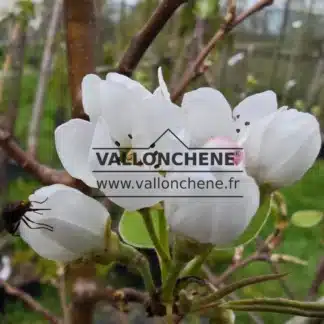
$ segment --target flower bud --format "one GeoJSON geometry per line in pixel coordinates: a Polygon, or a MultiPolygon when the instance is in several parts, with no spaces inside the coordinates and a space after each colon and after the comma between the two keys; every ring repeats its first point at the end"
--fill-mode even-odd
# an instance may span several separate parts
{"type": "Polygon", "coordinates": [[[245,158],[245,167],[249,175],[255,178],[259,184],[269,184],[274,188],[278,188],[290,185],[299,180],[314,163],[321,147],[321,140],[319,124],[315,117],[307,113],[299,112],[294,109],[289,110],[279,109],[280,110],[266,116],[250,126],[247,137],[243,143],[245,158]]]}

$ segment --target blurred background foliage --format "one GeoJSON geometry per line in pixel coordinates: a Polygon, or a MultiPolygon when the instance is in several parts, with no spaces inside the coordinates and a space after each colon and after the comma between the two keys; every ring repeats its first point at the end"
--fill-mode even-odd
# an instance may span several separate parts
{"type": "MultiPolygon", "coordinates": [[[[324,6],[322,0],[295,0],[291,1],[275,0],[274,5],[252,17],[241,25],[212,52],[207,61],[209,67],[206,73],[192,83],[189,87],[212,86],[222,91],[233,106],[248,95],[273,88],[281,105],[286,105],[315,114],[323,127],[324,85],[324,6]]],[[[133,76],[151,90],[157,86],[157,68],[162,65],[165,78],[171,89],[176,85],[185,68],[197,54],[202,45],[207,42],[221,24],[225,1],[207,0],[190,1],[177,11],[147,52],[133,76]]],[[[95,49],[99,75],[103,75],[115,67],[135,32],[141,28],[159,2],[158,0],[121,1],[111,0],[95,0],[97,11],[97,45],[95,49]]],[[[61,167],[54,145],[54,129],[70,117],[70,102],[68,86],[64,33],[61,28],[56,37],[50,78],[45,97],[37,154],[41,162],[57,168],[61,167]]],[[[318,263],[323,255],[323,223],[308,229],[289,226],[285,232],[284,239],[277,253],[291,254],[306,261],[307,265],[284,264],[279,270],[290,272],[287,282],[294,297],[304,299],[313,279],[318,263]]],[[[52,9],[52,0],[45,0],[38,28],[28,27],[28,41],[25,56],[21,92],[19,98],[19,111],[15,126],[14,136],[23,148],[27,147],[28,129],[35,97],[49,16],[52,9]]],[[[54,312],[60,312],[59,300],[55,286],[58,271],[55,264],[40,258],[18,238],[8,240],[2,235],[0,239],[9,243],[1,248],[1,253],[12,255],[15,270],[23,274],[22,283],[39,279],[42,283],[38,299],[54,312]],[[28,276],[21,269],[29,263],[33,266],[28,276]]],[[[298,210],[309,209],[324,211],[324,164],[320,159],[299,183],[282,191],[286,197],[289,217],[298,210]]],[[[9,161],[8,173],[9,185],[2,197],[2,202],[26,199],[40,185],[13,162],[9,161]]],[[[141,280],[121,267],[98,267],[98,273],[104,281],[117,287],[127,285],[142,288],[141,280]]],[[[45,323],[41,317],[25,309],[19,301],[11,301],[7,304],[5,315],[7,323],[45,323]]],[[[281,284],[270,282],[241,291],[242,296],[255,297],[263,295],[274,296],[286,296],[281,284]]],[[[8,34],[15,20],[9,19],[0,23],[0,61],[3,66],[8,44],[8,34]]],[[[231,262],[231,256],[226,253],[214,253],[208,263],[217,274],[231,262]]],[[[269,265],[259,262],[239,271],[235,276],[240,277],[269,272],[269,265]]],[[[266,324],[284,323],[288,319],[285,315],[267,314],[262,316],[266,324]]],[[[274,219],[270,219],[262,234],[263,238],[272,232],[274,219]]],[[[8,103],[10,92],[6,88],[0,110],[4,111],[8,103]]],[[[253,4],[253,0],[237,1],[239,11],[253,4]]],[[[237,313],[238,323],[251,323],[251,319],[237,313]]],[[[103,322],[99,311],[97,323],[107,323],[107,315],[103,322]]],[[[244,253],[250,253],[255,248],[252,243],[244,253]]],[[[135,314],[133,318],[143,324],[143,318],[135,314]]],[[[2,72],[1,76],[5,81],[8,76],[2,72]]],[[[112,310],[103,309],[107,314],[112,310]]]]}

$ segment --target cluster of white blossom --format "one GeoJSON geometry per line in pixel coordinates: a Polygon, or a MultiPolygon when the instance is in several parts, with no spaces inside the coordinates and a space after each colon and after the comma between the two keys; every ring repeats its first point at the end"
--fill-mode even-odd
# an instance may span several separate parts
{"type": "MultiPolygon", "coordinates": [[[[319,123],[313,115],[285,107],[279,108],[275,92],[268,91],[247,97],[233,109],[222,94],[215,89],[204,87],[185,94],[180,107],[171,102],[170,95],[159,68],[159,87],[152,93],[137,82],[117,73],[109,73],[104,81],[95,75],[87,75],[82,82],[82,96],[84,108],[91,121],[73,119],[58,127],[55,132],[56,149],[64,167],[69,174],[95,189],[103,174],[92,171],[107,167],[98,164],[95,147],[109,148],[117,154],[125,147],[133,150],[148,147],[150,151],[167,151],[175,152],[192,148],[215,148],[229,146],[243,149],[243,153],[235,167],[240,185],[239,191],[241,198],[212,198],[212,188],[200,189],[199,195],[195,195],[196,188],[181,189],[181,194],[170,191],[164,199],[157,195],[140,195],[129,197],[116,194],[116,189],[104,188],[103,193],[122,208],[132,211],[152,206],[163,199],[166,219],[171,230],[202,243],[222,245],[232,242],[244,231],[259,208],[260,202],[260,188],[267,186],[276,189],[292,184],[300,179],[315,161],[321,146],[319,123]],[[153,147],[149,146],[167,129],[172,131],[153,147]],[[180,145],[172,133],[177,135],[185,145],[180,145]]],[[[84,253],[102,247],[105,227],[109,214],[100,203],[74,189],[59,185],[39,189],[30,197],[30,201],[41,201],[44,197],[48,198],[45,208],[51,209],[40,216],[32,212],[27,213],[28,217],[53,226],[54,232],[44,230],[32,231],[24,224],[20,224],[20,235],[41,255],[50,259],[68,261],[78,258],[84,253]]],[[[210,167],[199,173],[193,168],[185,172],[169,172],[161,166],[157,169],[136,165],[111,166],[110,172],[104,174],[107,179],[120,180],[124,179],[141,180],[159,177],[181,181],[189,175],[196,180],[221,180],[226,177],[225,166],[210,167]]],[[[218,190],[218,194],[225,194],[225,190],[218,190]]]]}

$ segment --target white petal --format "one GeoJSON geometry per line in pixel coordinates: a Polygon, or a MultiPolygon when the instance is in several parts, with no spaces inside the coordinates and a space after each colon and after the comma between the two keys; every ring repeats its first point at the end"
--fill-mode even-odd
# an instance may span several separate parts
{"type": "Polygon", "coordinates": [[[233,111],[233,115],[235,122],[235,126],[238,136],[243,136],[247,128],[254,122],[269,114],[270,114],[276,111],[278,107],[276,95],[273,91],[266,91],[248,97],[235,107],[233,111]]]}
{"type": "Polygon", "coordinates": [[[89,186],[95,186],[95,180],[91,173],[88,162],[88,157],[93,134],[94,132],[95,124],[79,119],[73,119],[56,128],[55,133],[55,143],[57,152],[63,166],[69,174],[73,177],[81,180],[89,186]]]}
{"type": "Polygon", "coordinates": [[[45,258],[51,260],[65,262],[72,261],[78,258],[79,256],[61,246],[54,241],[50,239],[46,235],[45,230],[31,230],[23,223],[21,223],[19,232],[22,238],[36,253],[45,258]]]}
{"type": "Polygon", "coordinates": [[[166,138],[173,140],[174,138],[174,134],[179,134],[183,132],[184,126],[184,121],[183,114],[180,108],[171,102],[159,93],[157,93],[145,99],[141,104],[136,111],[137,119],[133,124],[132,137],[133,135],[132,146],[135,149],[150,148],[151,145],[154,150],[162,149],[165,144],[166,138]]]}
{"type": "Polygon", "coordinates": [[[246,157],[246,166],[248,173],[256,178],[259,183],[269,183],[276,187],[280,187],[289,185],[300,179],[311,166],[314,162],[320,149],[321,143],[319,125],[316,119],[312,115],[299,112],[295,110],[281,110],[276,113],[266,117],[250,128],[249,135],[244,145],[246,157]]]}
{"type": "Polygon", "coordinates": [[[90,168],[94,176],[97,171],[101,172],[107,170],[111,161],[111,156],[116,156],[120,162],[120,156],[118,147],[116,145],[110,137],[109,128],[105,120],[100,116],[96,124],[89,152],[88,162],[89,161],[90,168]]]}
{"type": "Polygon", "coordinates": [[[208,173],[195,173],[197,174],[175,175],[172,176],[173,180],[184,181],[190,176],[191,181],[195,181],[197,185],[196,189],[189,188],[186,190],[172,190],[173,198],[167,198],[165,201],[165,212],[170,228],[174,231],[182,234],[203,243],[211,243],[218,246],[223,246],[227,245],[237,238],[246,228],[259,206],[259,190],[253,179],[242,173],[229,176],[222,173],[215,175],[208,173]],[[223,181],[224,186],[223,189],[217,189],[210,184],[216,181],[223,181]],[[181,198],[180,195],[189,195],[189,198],[181,198]],[[198,181],[200,181],[200,189],[198,187],[198,181]],[[206,188],[201,188],[203,183],[206,188]],[[228,189],[230,185],[234,189],[228,189]],[[232,183],[229,178],[233,178],[232,183]],[[209,196],[209,199],[203,196],[209,196]]]}
{"type": "MultiPolygon", "coordinates": [[[[25,215],[33,221],[52,226],[54,230],[50,231],[43,229],[31,230],[24,223],[20,230],[21,235],[31,246],[37,252],[43,256],[49,258],[78,258],[88,252],[98,250],[104,248],[104,235],[106,223],[109,217],[107,210],[97,201],[72,188],[66,187],[55,191],[41,207],[36,204],[32,207],[50,209],[41,211],[42,215],[33,212],[29,212],[25,215]],[[35,242],[31,235],[35,233],[38,238],[35,242]]],[[[37,226],[36,224],[28,223],[32,227],[37,226]]]]}
{"type": "Polygon", "coordinates": [[[191,146],[196,147],[202,146],[205,143],[211,138],[219,136],[228,137],[234,139],[236,135],[235,134],[232,118],[232,112],[228,103],[222,94],[217,90],[210,88],[201,88],[185,94],[183,99],[182,106],[186,115],[186,127],[190,133],[191,141],[192,141],[191,146]]]}
{"type": "Polygon", "coordinates": [[[41,188],[36,190],[33,194],[29,196],[29,200],[33,200],[42,201],[41,199],[45,197],[49,197],[55,193],[56,191],[66,189],[67,187],[66,185],[60,184],[53,184],[53,185],[42,187],[41,188]]]}
{"type": "Polygon", "coordinates": [[[83,78],[81,87],[82,91],[82,101],[85,112],[89,115],[91,123],[92,122],[96,122],[96,121],[99,116],[101,112],[100,103],[101,105],[100,98],[100,85],[103,81],[98,76],[93,74],[88,74],[90,75],[87,75],[83,78]]]}
{"type": "Polygon", "coordinates": [[[134,211],[142,208],[149,207],[157,203],[163,199],[163,188],[159,185],[159,181],[163,180],[163,177],[157,172],[151,171],[145,168],[131,165],[121,165],[123,166],[107,168],[105,172],[96,173],[94,174],[98,182],[100,190],[112,201],[123,208],[130,211],[134,211]]]}
{"type": "Polygon", "coordinates": [[[111,137],[121,145],[121,147],[129,147],[131,141],[130,137],[132,129],[132,120],[134,117],[133,109],[140,104],[140,99],[135,91],[130,90],[121,83],[111,82],[104,82],[101,86],[101,99],[102,115],[109,126],[111,137]]]}
{"type": "MultiPolygon", "coordinates": [[[[219,166],[225,170],[229,171],[239,165],[243,166],[244,162],[244,155],[243,146],[236,142],[230,139],[222,137],[217,137],[209,140],[203,147],[203,152],[210,154],[213,154],[219,157],[220,164],[215,164],[211,166],[211,170],[218,170],[219,166]],[[227,155],[231,159],[229,160],[227,159],[227,155]],[[232,155],[230,157],[228,154],[228,153],[232,155]]],[[[213,162],[218,162],[217,160],[213,162]]]]}
{"type": "Polygon", "coordinates": [[[158,73],[159,87],[162,92],[162,93],[165,97],[166,98],[170,98],[170,94],[169,92],[163,76],[162,68],[160,66],[158,69],[158,73]]]}
{"type": "Polygon", "coordinates": [[[108,81],[118,83],[129,89],[133,90],[137,93],[139,97],[145,97],[151,95],[151,92],[148,90],[138,82],[129,78],[129,77],[116,73],[112,72],[107,74],[106,79],[108,81]]]}

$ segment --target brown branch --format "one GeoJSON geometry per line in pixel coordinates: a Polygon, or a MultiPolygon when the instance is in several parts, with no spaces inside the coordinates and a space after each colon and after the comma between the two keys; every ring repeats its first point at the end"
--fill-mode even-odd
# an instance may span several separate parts
{"type": "Polygon", "coordinates": [[[148,294],[130,288],[118,289],[107,287],[103,288],[99,287],[96,283],[83,280],[80,279],[75,283],[73,291],[73,300],[71,306],[71,312],[73,315],[73,323],[85,323],[85,318],[88,323],[91,323],[92,315],[95,307],[98,302],[107,302],[118,310],[123,311],[124,306],[131,302],[139,303],[148,306],[149,298],[148,294]]]}
{"type": "MultiPolygon", "coordinates": [[[[207,278],[211,283],[215,281],[215,277],[209,267],[205,265],[203,269],[203,271],[207,278]]],[[[258,316],[255,314],[251,312],[247,312],[247,314],[251,319],[251,320],[257,324],[264,324],[263,320],[258,316]]],[[[230,300],[239,300],[239,298],[236,294],[235,291],[227,296],[230,300]]],[[[226,285],[220,285],[220,288],[222,288],[226,285]]]]}
{"type": "Polygon", "coordinates": [[[167,22],[181,5],[187,2],[189,0],[163,0],[156,9],[145,25],[143,27],[132,39],[130,44],[128,48],[124,54],[118,66],[118,72],[126,75],[130,76],[153,41],[163,28],[167,22]]]}
{"type": "Polygon", "coordinates": [[[241,259],[242,254],[243,250],[239,249],[238,248],[233,258],[236,259],[233,264],[228,267],[219,277],[214,277],[212,284],[216,286],[216,287],[223,283],[235,272],[239,269],[243,268],[253,262],[258,261],[268,262],[272,264],[271,258],[271,254],[274,249],[280,244],[282,235],[282,230],[275,229],[275,231],[268,236],[263,242],[259,242],[257,250],[252,254],[245,259],[241,259]],[[239,257],[236,256],[239,255],[239,257]]]}
{"type": "Polygon", "coordinates": [[[1,284],[4,288],[7,294],[14,296],[18,298],[24,302],[30,309],[38,313],[39,313],[49,322],[53,324],[58,324],[62,321],[59,318],[52,314],[45,308],[29,295],[24,292],[21,290],[12,286],[6,282],[0,280],[0,286],[1,284]]]}
{"type": "Polygon", "coordinates": [[[94,0],[65,0],[65,7],[66,37],[66,41],[68,53],[68,66],[70,90],[72,97],[72,114],[73,118],[82,118],[87,119],[87,115],[84,114],[81,97],[81,83],[84,76],[95,72],[94,56],[95,40],[95,19],[94,0]]]}
{"type": "Polygon", "coordinates": [[[319,291],[319,289],[324,280],[324,258],[321,258],[321,259],[318,266],[316,270],[315,277],[312,282],[311,286],[308,292],[308,299],[311,300],[315,299],[319,291]]]}
{"type": "Polygon", "coordinates": [[[268,261],[269,257],[269,255],[264,253],[260,254],[256,253],[251,255],[245,259],[233,264],[226,269],[219,277],[215,277],[213,281],[212,280],[212,284],[216,286],[216,287],[223,283],[235,272],[239,269],[241,269],[245,267],[251,263],[257,261],[268,261]]]}
{"type": "Polygon", "coordinates": [[[65,184],[65,185],[73,187],[79,187],[81,182],[73,178],[67,173],[64,171],[59,171],[51,168],[45,165],[41,164],[34,158],[29,155],[23,150],[19,147],[17,143],[12,138],[10,133],[0,128],[0,146],[7,154],[11,158],[19,164],[24,170],[28,172],[32,175],[44,185],[49,185],[57,183],[65,184]]]}
{"type": "Polygon", "coordinates": [[[235,18],[235,14],[234,7],[230,5],[227,14],[225,18],[225,22],[216,33],[205,47],[201,51],[195,60],[192,64],[188,66],[181,81],[179,82],[179,86],[173,91],[171,98],[174,101],[178,99],[183,93],[190,82],[199,74],[201,66],[210,52],[214,49],[218,42],[224,38],[231,30],[253,14],[272,4],[274,0],[259,0],[255,5],[235,18]]]}

